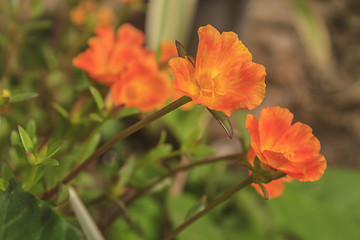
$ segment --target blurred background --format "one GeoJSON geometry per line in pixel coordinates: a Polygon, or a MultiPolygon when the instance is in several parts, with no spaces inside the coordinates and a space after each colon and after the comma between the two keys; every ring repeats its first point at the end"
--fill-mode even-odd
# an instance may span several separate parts
{"type": "MultiPolygon", "coordinates": [[[[177,0],[129,1],[107,0],[100,1],[54,0],[37,1],[1,0],[0,5],[0,74],[2,87],[19,91],[34,91],[40,96],[23,106],[16,105],[0,107],[0,112],[3,117],[0,135],[2,159],[12,159],[6,149],[10,148],[9,135],[16,124],[25,125],[31,117],[38,123],[40,136],[60,136],[66,124],[57,117],[62,110],[61,106],[77,115],[73,102],[82,105],[80,96],[88,91],[89,81],[71,65],[72,57],[87,48],[87,39],[93,35],[94,27],[98,22],[109,23],[117,27],[122,23],[129,22],[146,33],[146,46],[156,51],[160,40],[178,40],[184,43],[190,54],[195,57],[198,42],[197,29],[207,24],[211,24],[220,31],[234,31],[253,55],[254,62],[264,65],[267,72],[267,92],[263,103],[251,113],[257,116],[264,106],[276,106],[287,107],[295,116],[295,120],[311,125],[323,148],[321,152],[328,160],[328,169],[319,181],[312,183],[291,182],[287,185],[283,196],[266,202],[251,188],[246,189],[180,234],[178,239],[282,239],[286,240],[315,239],[360,239],[360,28],[360,0],[177,0]]],[[[170,229],[183,221],[187,211],[203,194],[212,199],[244,178],[248,173],[235,165],[216,164],[193,169],[187,177],[186,184],[175,194],[170,192],[163,198],[148,196],[134,203],[129,210],[133,224],[128,224],[120,215],[108,226],[101,228],[107,239],[157,239],[170,229]]],[[[237,139],[229,140],[217,121],[211,120],[207,128],[206,144],[216,149],[218,155],[236,152],[241,148],[237,139]]],[[[147,150],[150,139],[141,132],[130,139],[126,146],[139,146],[140,152],[147,150]]],[[[247,111],[239,111],[230,118],[235,128],[242,132],[247,111]]],[[[101,211],[91,204],[90,209],[101,227],[101,219],[112,209],[108,206],[101,211]]],[[[112,123],[102,129],[102,133],[105,137],[124,125],[112,123]]],[[[80,121],[75,130],[79,132],[88,124],[76,118],[70,121],[80,121]]],[[[113,154],[120,158],[127,154],[112,152],[106,158],[113,154]]],[[[104,169],[110,166],[104,159],[104,169]]],[[[165,124],[172,120],[165,119],[165,124]]]]}

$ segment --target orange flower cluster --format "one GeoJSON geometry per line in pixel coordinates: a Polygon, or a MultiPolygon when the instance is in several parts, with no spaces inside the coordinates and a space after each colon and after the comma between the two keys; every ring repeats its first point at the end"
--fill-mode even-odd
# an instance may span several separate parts
{"type": "Polygon", "coordinates": [[[176,89],[186,95],[191,97],[194,103],[204,105],[211,109],[215,110],[222,111],[229,116],[237,109],[252,109],[258,106],[262,101],[265,95],[265,78],[266,74],[263,66],[252,62],[252,55],[239,39],[237,35],[233,32],[224,32],[221,34],[211,25],[199,28],[198,32],[199,36],[199,41],[195,67],[187,59],[178,57],[170,59],[169,64],[174,74],[174,80],[173,84],[176,89]]]}
{"type": "MultiPolygon", "coordinates": [[[[298,122],[292,125],[293,115],[287,108],[273,107],[267,107],[262,110],[258,121],[253,115],[248,114],[246,121],[246,128],[250,131],[251,144],[254,154],[249,159],[253,159],[256,154],[264,168],[268,168],[278,170],[285,173],[289,176],[301,181],[316,181],[322,176],[326,168],[326,160],[324,156],[320,154],[320,141],[313,135],[312,130],[308,125],[298,122]]],[[[283,187],[282,183],[283,179],[278,179],[268,184],[264,184],[270,195],[276,196],[281,194],[283,187]]]]}
{"type": "Polygon", "coordinates": [[[81,1],[79,5],[73,8],[70,12],[70,19],[73,24],[79,26],[83,25],[88,22],[93,23],[96,25],[108,24],[112,24],[113,23],[115,18],[114,13],[110,8],[104,5],[105,6],[99,6],[93,1],[81,1]]]}
{"type": "Polygon", "coordinates": [[[143,46],[145,39],[144,34],[139,30],[129,24],[123,24],[118,30],[116,34],[110,25],[99,26],[96,30],[97,36],[89,39],[89,44],[90,48],[81,53],[73,59],[74,66],[84,70],[93,78],[99,82],[110,87],[113,96],[113,100],[116,105],[124,104],[128,107],[136,107],[143,111],[150,111],[163,105],[170,98],[170,81],[167,75],[161,72],[155,59],[155,54],[144,47],[143,46]]]}

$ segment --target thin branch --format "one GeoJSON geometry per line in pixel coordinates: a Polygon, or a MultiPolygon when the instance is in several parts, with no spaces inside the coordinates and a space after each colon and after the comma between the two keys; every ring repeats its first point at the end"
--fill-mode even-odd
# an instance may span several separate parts
{"type": "Polygon", "coordinates": [[[139,130],[155,120],[160,118],[170,112],[191,101],[191,97],[184,96],[166,106],[160,110],[142,119],[136,123],[130,126],[101,146],[92,154],[81,164],[72,171],[58,184],[54,187],[43,194],[41,198],[43,200],[47,200],[53,196],[58,190],[59,184],[63,184],[65,185],[77,176],[83,170],[97,159],[104,153],[111,148],[114,144],[139,130]]]}

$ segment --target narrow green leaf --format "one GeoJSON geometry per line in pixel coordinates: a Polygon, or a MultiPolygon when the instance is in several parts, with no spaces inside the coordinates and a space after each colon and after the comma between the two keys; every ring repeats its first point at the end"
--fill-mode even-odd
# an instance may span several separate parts
{"type": "Polygon", "coordinates": [[[203,210],[206,206],[207,199],[206,195],[203,195],[190,209],[187,213],[185,217],[185,221],[186,220],[190,218],[199,212],[203,210]]]}
{"type": "Polygon", "coordinates": [[[97,133],[93,135],[90,140],[88,140],[89,142],[83,146],[82,151],[80,151],[80,155],[78,159],[79,162],[81,162],[89,156],[94,152],[99,143],[101,138],[101,134],[99,133],[97,133]]]}
{"type": "Polygon", "coordinates": [[[11,179],[5,192],[0,194],[0,239],[5,240],[31,239],[44,240],[54,239],[61,240],[78,240],[82,239],[81,233],[74,228],[42,201],[38,200],[31,194],[23,191],[20,185],[15,180],[11,179]]]}
{"type": "Polygon", "coordinates": [[[184,57],[188,56],[187,52],[185,48],[179,41],[175,40],[175,43],[177,51],[179,57],[186,58],[184,57]]]}
{"type": "Polygon", "coordinates": [[[16,146],[22,146],[21,139],[19,138],[19,134],[14,130],[13,130],[10,135],[10,139],[11,145],[15,147],[16,146]]]}
{"type": "Polygon", "coordinates": [[[38,96],[38,93],[32,92],[25,92],[27,93],[22,93],[12,94],[10,97],[10,98],[9,102],[11,103],[27,100],[34,98],[38,96]]]}
{"type": "Polygon", "coordinates": [[[48,148],[49,142],[48,144],[48,139],[45,139],[39,143],[36,144],[35,149],[36,160],[39,162],[45,161],[48,150],[48,148]]]}
{"type": "Polygon", "coordinates": [[[53,166],[59,166],[59,162],[57,160],[53,159],[46,159],[46,160],[39,164],[39,165],[44,166],[52,167],[53,166]]]}
{"type": "Polygon", "coordinates": [[[63,146],[65,142],[66,141],[60,140],[57,141],[51,144],[50,145],[48,148],[47,153],[45,159],[49,159],[51,157],[60,150],[63,146]]]}
{"type": "Polygon", "coordinates": [[[26,128],[26,130],[30,137],[33,139],[35,138],[36,130],[36,124],[34,120],[32,119],[28,121],[26,128]]]}
{"type": "Polygon", "coordinates": [[[258,183],[258,185],[260,188],[263,194],[263,196],[265,200],[269,200],[269,195],[267,190],[262,183],[258,183]]]}
{"type": "Polygon", "coordinates": [[[89,88],[92,95],[99,110],[102,111],[104,106],[104,102],[102,97],[100,93],[95,87],[91,86],[89,88]]]}
{"type": "Polygon", "coordinates": [[[140,113],[139,109],[134,107],[128,107],[126,108],[119,108],[120,112],[117,116],[118,118],[122,118],[133,115],[138,114],[140,113]]]}
{"type": "Polygon", "coordinates": [[[1,178],[0,179],[0,191],[5,191],[6,189],[6,187],[8,183],[5,179],[1,178]]]}
{"type": "Polygon", "coordinates": [[[60,105],[56,103],[52,103],[52,107],[62,116],[66,119],[70,118],[69,117],[69,114],[65,108],[64,108],[60,105]]]}
{"type": "Polygon", "coordinates": [[[224,129],[229,137],[231,139],[233,135],[233,130],[232,125],[227,115],[220,111],[210,110],[212,109],[207,108],[209,111],[220,124],[224,129]]]}
{"type": "Polygon", "coordinates": [[[35,175],[34,180],[32,185],[34,186],[43,176],[45,172],[46,168],[44,167],[38,167],[35,175]]]}
{"type": "Polygon", "coordinates": [[[57,196],[56,203],[59,205],[68,201],[69,197],[69,186],[65,185],[60,183],[59,186],[59,190],[57,196]]]}
{"type": "Polygon", "coordinates": [[[133,157],[129,157],[125,163],[123,167],[122,166],[119,173],[120,177],[119,182],[118,181],[117,187],[120,187],[118,188],[125,186],[132,175],[134,171],[135,163],[135,158],[133,157]]]}
{"type": "Polygon", "coordinates": [[[6,180],[8,181],[12,178],[15,178],[13,171],[9,164],[5,161],[2,165],[1,173],[1,177],[6,180]]]}
{"type": "Polygon", "coordinates": [[[18,129],[18,130],[20,137],[20,138],[24,147],[25,151],[30,152],[32,152],[34,149],[34,145],[32,141],[30,136],[29,135],[26,131],[27,130],[23,129],[19,124],[18,129]]]}
{"type": "Polygon", "coordinates": [[[103,119],[100,115],[95,113],[91,113],[90,115],[89,113],[89,117],[92,121],[93,120],[97,122],[101,122],[100,123],[104,121],[104,117],[103,119]]]}
{"type": "Polygon", "coordinates": [[[91,217],[88,211],[84,205],[74,189],[70,187],[69,190],[69,196],[70,196],[69,200],[71,205],[80,224],[87,239],[90,240],[103,240],[104,238],[101,233],[97,226],[91,217]]]}

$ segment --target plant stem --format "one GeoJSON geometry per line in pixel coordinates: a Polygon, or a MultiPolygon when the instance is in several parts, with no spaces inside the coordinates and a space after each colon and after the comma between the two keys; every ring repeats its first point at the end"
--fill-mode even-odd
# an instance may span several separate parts
{"type": "MultiPolygon", "coordinates": [[[[67,175],[61,182],[64,185],[68,183],[73,179],[83,170],[89,165],[93,162],[104,153],[111,148],[114,144],[139,130],[155,120],[160,118],[170,112],[191,101],[191,97],[184,96],[166,106],[158,111],[144,118],[122,131],[117,135],[101,146],[82,163],[67,175]]],[[[53,196],[57,192],[58,188],[58,183],[55,187],[47,191],[42,195],[41,199],[46,200],[53,196]]]]}
{"type": "Polygon", "coordinates": [[[246,158],[246,156],[247,152],[245,150],[245,152],[227,155],[210,159],[206,159],[192,163],[188,165],[177,168],[172,170],[167,174],[161,177],[154,181],[153,182],[125,201],[126,205],[130,204],[138,198],[144,195],[148,192],[154,187],[165,179],[174,175],[178,173],[178,172],[185,171],[192,168],[210,163],[213,163],[221,161],[228,161],[238,159],[242,159],[246,158]]]}
{"type": "Polygon", "coordinates": [[[253,182],[252,177],[251,175],[234,187],[229,190],[223,194],[218,198],[207,206],[206,208],[187,220],[178,227],[168,235],[163,239],[165,240],[170,240],[177,236],[179,233],[198,219],[204,215],[223,202],[228,199],[240,190],[249,185],[253,182]]]}

